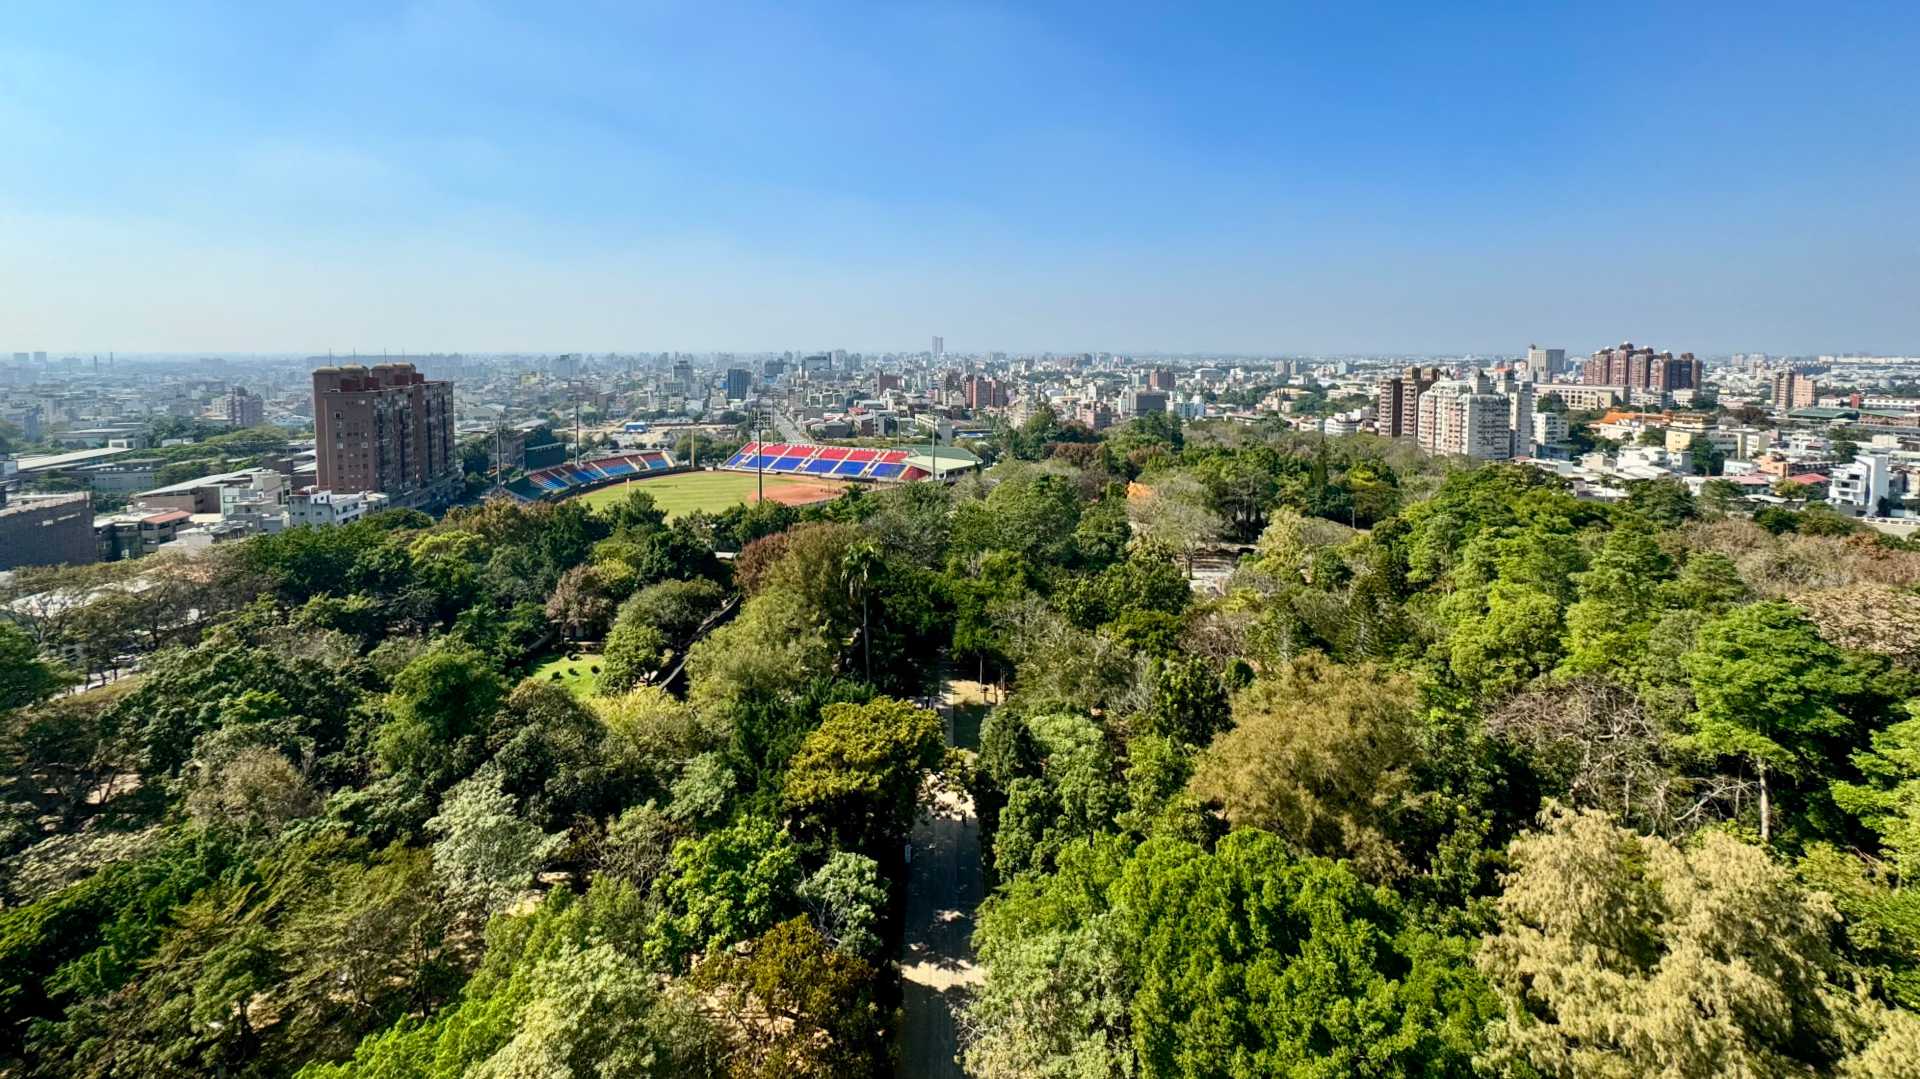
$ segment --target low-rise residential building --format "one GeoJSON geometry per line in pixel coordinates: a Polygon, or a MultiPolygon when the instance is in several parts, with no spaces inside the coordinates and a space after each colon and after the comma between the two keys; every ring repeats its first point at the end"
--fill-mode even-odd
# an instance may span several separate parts
{"type": "Polygon", "coordinates": [[[1875,514],[1890,495],[1892,475],[1889,455],[1883,452],[1859,453],[1853,461],[1834,467],[1829,479],[1828,499],[1834,506],[1866,514],[1875,514]]]}
{"type": "Polygon", "coordinates": [[[1082,402],[1075,411],[1074,418],[1094,432],[1100,431],[1112,426],[1115,419],[1114,411],[1105,403],[1097,401],[1082,402]]]}
{"type": "Polygon", "coordinates": [[[1772,430],[1748,427],[1727,429],[1719,429],[1719,433],[1729,437],[1732,445],[1724,450],[1729,457],[1744,460],[1751,460],[1772,446],[1776,438],[1772,430]]]}
{"type": "Polygon", "coordinates": [[[281,473],[265,469],[249,471],[247,483],[224,485],[220,491],[220,520],[226,532],[239,531],[243,534],[268,533],[277,532],[286,527],[286,502],[288,481],[281,473]]]}
{"type": "Polygon", "coordinates": [[[72,469],[71,475],[87,484],[90,490],[104,494],[131,494],[153,487],[159,472],[166,462],[159,458],[147,458],[122,459],[72,469]]]}
{"type": "Polygon", "coordinates": [[[348,524],[387,507],[388,497],[378,492],[337,492],[310,488],[292,493],[287,502],[287,527],[315,526],[328,527],[348,524]]]}
{"type": "Polygon", "coordinates": [[[1537,386],[1537,393],[1542,397],[1552,396],[1560,399],[1570,409],[1578,411],[1605,409],[1627,401],[1626,387],[1609,385],[1576,385],[1555,383],[1537,386]]]}
{"type": "Polygon", "coordinates": [[[179,509],[156,509],[138,507],[127,512],[94,517],[93,530],[99,561],[109,561],[145,557],[156,552],[164,545],[173,541],[179,533],[191,526],[193,514],[179,509]]]}
{"type": "Polygon", "coordinates": [[[1566,442],[1570,434],[1570,426],[1564,413],[1553,411],[1536,411],[1533,416],[1533,439],[1535,446],[1557,445],[1566,442]]]}
{"type": "Polygon", "coordinates": [[[1322,422],[1322,432],[1329,436],[1351,435],[1359,432],[1361,428],[1361,418],[1359,413],[1351,412],[1328,416],[1322,422]]]}
{"type": "Polygon", "coordinates": [[[1169,411],[1169,394],[1165,391],[1141,389],[1129,389],[1122,400],[1124,411],[1130,416],[1138,416],[1153,413],[1163,413],[1169,411]]]}

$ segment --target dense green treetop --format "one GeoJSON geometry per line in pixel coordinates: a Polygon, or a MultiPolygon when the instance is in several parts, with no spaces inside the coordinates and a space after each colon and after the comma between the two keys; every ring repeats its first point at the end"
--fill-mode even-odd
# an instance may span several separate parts
{"type": "Polygon", "coordinates": [[[1652,482],[1600,502],[1534,466],[1433,460],[1390,440],[1144,416],[1101,435],[1039,407],[985,450],[995,467],[951,485],[860,486],[814,507],[761,504],[667,519],[643,488],[606,507],[498,499],[433,518],[410,510],[223,544],[197,557],[17,571],[0,591],[0,1071],[23,1076],[856,1076],[887,1073],[901,1015],[904,913],[951,897],[907,894],[927,848],[907,849],[927,797],[972,796],[988,899],[972,916],[982,978],[960,1006],[960,1060],[982,1076],[1911,1075],[1920,1049],[1920,900],[1914,886],[1920,792],[1920,551],[1819,509],[1746,510],[1736,492],[1652,482]]]}

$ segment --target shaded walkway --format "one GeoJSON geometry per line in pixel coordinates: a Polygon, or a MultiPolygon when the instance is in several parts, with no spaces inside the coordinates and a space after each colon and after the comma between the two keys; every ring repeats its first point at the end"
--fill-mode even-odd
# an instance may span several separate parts
{"type": "MultiPolygon", "coordinates": [[[[921,812],[913,830],[902,956],[903,1019],[899,1037],[900,1061],[898,1075],[918,1077],[961,1077],[957,1058],[960,1046],[958,1014],[969,988],[981,979],[970,944],[975,912],[984,895],[979,846],[979,824],[970,795],[961,789],[930,783],[922,794],[921,812]]],[[[949,744],[955,742],[953,697],[950,692],[940,708],[947,721],[949,744]]],[[[962,731],[961,744],[970,741],[962,731]]]]}

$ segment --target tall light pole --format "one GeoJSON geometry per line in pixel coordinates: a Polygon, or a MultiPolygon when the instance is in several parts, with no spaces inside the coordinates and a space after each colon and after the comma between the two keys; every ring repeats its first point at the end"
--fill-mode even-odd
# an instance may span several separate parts
{"type": "MultiPolygon", "coordinates": [[[[929,482],[940,482],[940,477],[937,454],[938,417],[933,406],[933,388],[930,375],[927,390],[929,429],[929,482]]],[[[940,669],[942,658],[937,648],[934,653],[934,671],[928,697],[929,709],[938,712],[940,692],[944,681],[943,673],[940,669]]],[[[949,745],[953,744],[954,730],[954,713],[949,709],[946,716],[946,739],[949,745]]]]}
{"type": "Polygon", "coordinates": [[[575,426],[575,452],[574,463],[577,467],[581,460],[583,442],[582,437],[581,400],[582,385],[580,379],[568,379],[568,385],[573,398],[575,426]]]}

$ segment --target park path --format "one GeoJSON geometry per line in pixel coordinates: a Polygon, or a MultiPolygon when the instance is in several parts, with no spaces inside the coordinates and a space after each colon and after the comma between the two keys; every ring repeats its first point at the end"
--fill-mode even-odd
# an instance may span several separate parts
{"type": "MultiPolygon", "coordinates": [[[[984,896],[978,821],[970,794],[955,786],[930,782],[922,791],[921,809],[913,830],[902,955],[903,1015],[900,1029],[898,1075],[918,1079],[959,1078],[959,1012],[970,988],[984,977],[974,960],[971,942],[975,910],[984,896]]],[[[943,684],[941,706],[949,746],[955,743],[955,713],[961,694],[943,684]]]]}

